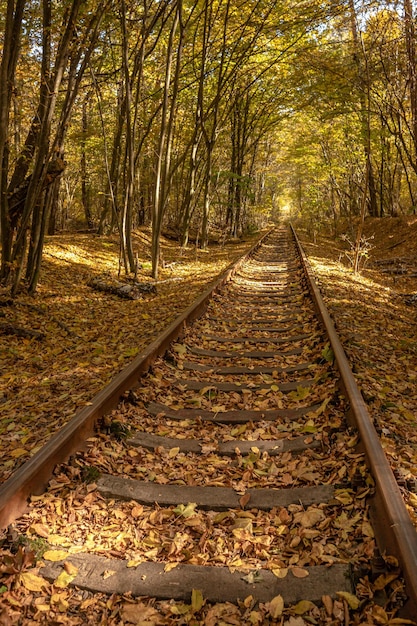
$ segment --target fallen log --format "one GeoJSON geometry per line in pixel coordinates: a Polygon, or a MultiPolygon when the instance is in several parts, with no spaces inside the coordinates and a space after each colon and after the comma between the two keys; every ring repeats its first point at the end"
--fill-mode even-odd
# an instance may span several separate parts
{"type": "Polygon", "coordinates": [[[124,283],[116,281],[109,281],[102,278],[96,278],[87,282],[88,286],[95,290],[110,293],[124,299],[137,300],[141,298],[144,293],[156,293],[156,286],[150,283],[139,283],[141,282],[124,283]]]}

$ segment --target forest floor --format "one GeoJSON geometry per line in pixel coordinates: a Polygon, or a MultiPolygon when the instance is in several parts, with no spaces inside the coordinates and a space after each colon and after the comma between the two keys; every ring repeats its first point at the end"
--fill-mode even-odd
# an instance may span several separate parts
{"type": "MultiPolygon", "coordinates": [[[[5,478],[34,452],[165,327],[233,260],[250,248],[255,239],[225,246],[212,246],[205,252],[191,248],[181,252],[176,243],[163,240],[164,263],[156,293],[144,294],[140,300],[130,301],[92,290],[87,283],[96,276],[117,277],[118,249],[116,240],[85,235],[61,235],[49,239],[45,254],[44,270],[38,294],[34,299],[20,294],[12,304],[0,307],[0,321],[43,333],[43,338],[36,339],[0,334],[0,429],[3,465],[0,480],[5,478]]],[[[416,304],[408,296],[417,293],[417,218],[366,220],[364,235],[368,249],[365,268],[355,276],[349,264],[349,243],[340,236],[347,230],[340,225],[338,234],[320,233],[311,239],[301,224],[297,228],[323,295],[334,320],[392,467],[405,479],[403,494],[411,516],[417,527],[417,490],[413,481],[417,476],[417,435],[415,425],[417,414],[417,365],[416,304]]],[[[154,604],[124,597],[90,596],[68,587],[68,582],[49,584],[40,576],[33,552],[19,550],[18,554],[9,554],[8,542],[0,537],[0,555],[6,555],[21,573],[0,584],[0,625],[54,623],[73,625],[92,623],[140,623],[152,625],[179,623],[202,624],[281,624],[295,626],[313,623],[343,624],[408,623],[398,618],[391,621],[383,608],[377,604],[365,605],[369,619],[362,619],[352,606],[357,619],[352,623],[347,616],[347,603],[357,598],[331,601],[326,622],[315,621],[305,614],[320,609],[302,600],[293,610],[289,619],[274,619],[282,613],[271,605],[254,609],[249,597],[237,607],[228,603],[203,607],[204,618],[195,617],[201,608],[198,597],[189,605],[162,602],[154,604]]],[[[149,231],[137,233],[138,257],[144,266],[137,280],[151,284],[149,264],[149,231]]],[[[35,540],[46,537],[47,509],[40,508],[46,523],[32,525],[35,540]]],[[[0,302],[7,303],[7,292],[0,293],[0,302]]]]}
{"type": "Polygon", "coordinates": [[[355,232],[339,224],[337,234],[323,232],[310,238],[307,231],[301,228],[299,234],[325,301],[340,337],[392,468],[403,481],[403,494],[413,522],[417,526],[417,324],[417,216],[400,218],[365,219],[363,239],[367,252],[363,269],[356,276],[352,270],[350,245],[342,236],[347,233],[350,241],[355,241],[355,232]]]}
{"type": "MultiPolygon", "coordinates": [[[[48,238],[41,282],[36,296],[18,295],[12,305],[0,306],[0,326],[9,324],[42,333],[40,340],[0,333],[0,452],[1,456],[0,481],[5,479],[44,443],[190,304],[216,276],[253,244],[255,237],[225,246],[213,245],[206,250],[180,249],[177,243],[164,239],[162,249],[164,261],[156,293],[144,294],[139,300],[131,301],[93,290],[87,283],[97,276],[118,278],[118,247],[116,238],[107,238],[86,234],[64,234],[48,238]]],[[[366,219],[364,231],[367,252],[365,268],[357,275],[353,274],[349,259],[351,246],[342,236],[347,233],[352,242],[356,234],[341,223],[337,233],[321,233],[312,238],[300,224],[299,232],[324,296],[392,464],[404,478],[417,480],[417,434],[415,427],[417,412],[417,371],[416,302],[407,304],[409,295],[417,292],[417,217],[401,218],[366,219]]],[[[150,269],[150,232],[144,229],[134,236],[141,268],[138,281],[152,284],[150,269]]],[[[0,291],[0,305],[8,302],[8,293],[0,291]]],[[[409,494],[414,514],[417,497],[409,494]]]]}
{"type": "MultiPolygon", "coordinates": [[[[176,242],[162,238],[162,263],[155,293],[145,293],[137,300],[122,299],[115,295],[94,290],[87,284],[98,276],[107,282],[118,280],[118,245],[116,237],[101,237],[91,234],[70,234],[49,237],[45,249],[41,280],[35,298],[21,293],[11,302],[7,292],[0,289],[0,456],[0,483],[31,456],[105,385],[186,308],[234,260],[238,258],[254,244],[259,235],[223,246],[214,244],[203,250],[192,247],[181,249],[176,242]],[[38,338],[24,337],[7,333],[9,326],[38,333],[38,338]]],[[[150,254],[150,230],[144,229],[135,233],[134,244],[142,269],[138,271],[137,281],[152,285],[150,254]]]]}

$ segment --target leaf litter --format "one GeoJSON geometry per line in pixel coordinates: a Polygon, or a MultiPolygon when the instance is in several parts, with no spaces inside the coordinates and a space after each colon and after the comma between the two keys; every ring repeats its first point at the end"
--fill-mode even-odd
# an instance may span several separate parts
{"type": "MultiPolygon", "coordinates": [[[[162,624],[282,624],[286,626],[304,626],[308,624],[409,624],[395,615],[403,592],[395,562],[389,562],[389,575],[373,579],[362,569],[374,553],[375,543],[364,496],[373,490],[362,456],[355,451],[356,435],[352,433],[349,447],[339,431],[344,425],[344,400],[325,378],[332,359],[314,339],[306,355],[317,361],[317,371],[323,379],[319,399],[323,408],[285,425],[264,421],[227,427],[198,420],[167,420],[163,414],[150,418],[145,405],[153,399],[172,407],[219,408],[220,413],[228,408],[227,394],[209,389],[187,393],[180,385],[173,391],[169,364],[160,358],[144,381],[133,403],[127,396],[113,416],[130,432],[146,431],[172,437],[196,436],[205,442],[253,437],[253,441],[283,437],[289,431],[294,437],[304,433],[321,442],[322,448],[297,455],[286,453],[274,458],[254,448],[246,458],[238,454],[232,461],[220,458],[210,449],[202,456],[161,447],[151,450],[130,445],[129,437],[109,440],[103,433],[91,438],[85,452],[57,469],[47,494],[32,497],[30,509],[7,534],[2,545],[6,566],[1,565],[0,624],[62,623],[71,625],[92,623],[157,625],[162,624]],[[258,570],[269,569],[280,579],[290,572],[300,579],[308,575],[308,567],[315,564],[349,562],[357,568],[358,578],[355,594],[339,593],[336,600],[324,595],[319,606],[305,599],[288,608],[279,594],[268,603],[257,603],[250,594],[236,603],[208,603],[199,590],[193,590],[188,603],[122,596],[93,594],[69,586],[76,574],[68,560],[60,578],[49,584],[38,572],[44,562],[88,551],[129,561],[131,568],[145,560],[162,561],[169,570],[180,563],[226,565],[256,583],[258,570]],[[324,481],[336,488],[332,502],[304,507],[300,503],[265,511],[250,508],[250,500],[241,500],[242,508],[219,512],[199,510],[192,502],[170,507],[149,507],[133,501],[107,501],[97,492],[95,482],[86,482],[86,475],[99,476],[102,471],[164,483],[229,485],[243,495],[250,486],[281,486],[324,481]],[[360,488],[351,487],[352,473],[359,473],[363,480],[360,488]]],[[[261,381],[252,376],[233,400],[251,406],[259,400],[261,409],[282,407],[290,396],[271,389],[264,394],[249,386],[261,381]]],[[[306,403],[307,398],[297,389],[290,402],[306,403]]],[[[176,365],[187,356],[187,348],[175,352],[176,365]]],[[[280,365],[298,362],[293,357],[283,356],[280,365]]],[[[234,380],[223,376],[219,380],[234,380]]]]}
{"type": "MultiPolygon", "coordinates": [[[[0,309],[1,319],[18,326],[45,333],[44,341],[0,334],[0,425],[2,465],[0,479],[4,480],[34,453],[124,367],[170,323],[175,319],[212,280],[251,245],[249,241],[224,247],[212,246],[209,250],[179,249],[178,245],[162,238],[162,250],[165,261],[157,287],[157,294],[144,294],[140,301],[130,301],[94,291],[87,284],[90,278],[98,275],[115,276],[118,270],[118,238],[76,234],[65,234],[47,238],[41,281],[36,298],[19,293],[11,305],[5,290],[0,291],[0,309]]],[[[139,272],[139,280],[150,283],[150,231],[143,229],[135,233],[135,247],[143,267],[139,272]]]]}

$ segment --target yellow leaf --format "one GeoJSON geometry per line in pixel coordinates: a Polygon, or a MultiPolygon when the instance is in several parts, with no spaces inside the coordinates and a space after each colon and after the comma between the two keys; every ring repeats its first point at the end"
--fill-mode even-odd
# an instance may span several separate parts
{"type": "Polygon", "coordinates": [[[25,588],[30,591],[37,592],[43,591],[41,590],[48,585],[48,582],[43,578],[31,572],[25,572],[20,575],[20,580],[23,584],[25,588]]]}
{"type": "Polygon", "coordinates": [[[277,618],[281,616],[284,609],[284,601],[281,595],[277,595],[279,596],[274,597],[268,605],[269,612],[272,618],[276,619],[277,618]]]}
{"type": "Polygon", "coordinates": [[[102,575],[103,579],[105,580],[111,577],[116,574],[116,571],[110,570],[105,570],[102,575]]]}
{"type": "Polygon", "coordinates": [[[387,574],[383,574],[379,576],[378,576],[373,585],[374,590],[381,590],[385,588],[387,584],[398,578],[398,574],[394,573],[389,574],[388,572],[387,574]]]}
{"type": "Polygon", "coordinates": [[[167,572],[171,571],[179,565],[179,562],[169,562],[165,564],[164,571],[167,572]]]}
{"type": "Polygon", "coordinates": [[[286,577],[288,573],[288,568],[276,568],[278,569],[273,569],[272,572],[276,577],[281,579],[286,577]]]}
{"type": "Polygon", "coordinates": [[[175,448],[171,448],[169,452],[169,458],[173,458],[179,453],[180,449],[179,447],[173,447],[175,448]]]}
{"type": "Polygon", "coordinates": [[[409,493],[409,501],[412,506],[417,507],[417,494],[411,493],[409,493]]]}
{"type": "Polygon", "coordinates": [[[143,562],[143,559],[139,557],[138,558],[132,559],[127,562],[126,566],[129,568],[137,567],[139,565],[143,562]]]}
{"type": "Polygon", "coordinates": [[[48,561],[57,562],[63,560],[68,557],[68,552],[63,550],[48,550],[43,554],[43,558],[48,561]]]}
{"type": "Polygon", "coordinates": [[[359,607],[360,603],[359,599],[354,595],[348,592],[340,591],[342,592],[337,592],[337,596],[343,599],[348,603],[349,607],[355,610],[359,607]]]}
{"type": "Polygon", "coordinates": [[[51,596],[51,602],[55,605],[57,605],[60,612],[64,612],[68,609],[69,603],[67,599],[68,595],[69,594],[65,591],[60,593],[56,593],[51,596]]]}
{"type": "Polygon", "coordinates": [[[197,503],[188,503],[186,506],[182,504],[178,505],[174,510],[174,512],[178,515],[185,517],[183,518],[188,518],[196,514],[195,508],[197,507],[197,503]]]}
{"type": "Polygon", "coordinates": [[[81,610],[84,610],[95,604],[97,601],[96,597],[92,597],[94,598],[88,598],[82,602],[80,606],[81,610]]]}
{"type": "Polygon", "coordinates": [[[27,454],[27,450],[23,448],[16,448],[10,452],[10,456],[14,458],[18,458],[26,454],[27,454]]]}
{"type": "Polygon", "coordinates": [[[373,538],[374,536],[374,532],[370,522],[365,520],[362,524],[362,532],[365,536],[373,538]]]}
{"type": "Polygon", "coordinates": [[[353,502],[353,498],[350,492],[346,490],[336,490],[335,495],[335,499],[336,499],[343,504],[347,505],[352,503],[353,502]]]}
{"type": "Polygon", "coordinates": [[[57,578],[54,583],[55,586],[59,588],[65,588],[75,579],[76,575],[77,574],[71,574],[67,573],[64,569],[61,573],[57,578]]]}
{"type": "Polygon", "coordinates": [[[66,591],[62,591],[64,592],[54,593],[51,596],[51,601],[54,605],[55,604],[59,603],[62,599],[66,599],[68,596],[68,592],[66,591]]]}
{"type": "Polygon", "coordinates": [[[201,591],[193,589],[192,591],[191,604],[193,611],[196,612],[200,611],[204,603],[204,601],[203,596],[201,591]]]}
{"type": "Polygon", "coordinates": [[[48,543],[55,546],[71,546],[71,542],[67,537],[61,536],[57,534],[52,534],[47,537],[48,539],[48,543]]]}

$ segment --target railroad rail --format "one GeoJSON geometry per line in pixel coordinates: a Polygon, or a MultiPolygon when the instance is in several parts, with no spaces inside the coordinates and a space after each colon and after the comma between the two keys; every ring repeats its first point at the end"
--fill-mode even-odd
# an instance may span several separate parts
{"type": "Polygon", "coordinates": [[[189,601],[194,589],[209,603],[237,602],[251,596],[253,601],[268,604],[281,597],[287,606],[303,601],[319,606],[323,602],[327,617],[333,617],[327,598],[341,598],[346,610],[357,610],[356,600],[375,579],[381,605],[411,620],[417,616],[417,535],[330,318],[295,233],[282,226],[260,240],[253,250],[229,270],[58,434],[0,488],[0,523],[3,528],[10,524],[24,534],[45,521],[60,497],[64,503],[50,540],[58,535],[68,551],[66,559],[46,564],[40,573],[52,582],[69,567],[74,574],[71,584],[94,593],[118,594],[189,601]],[[52,475],[47,495],[27,503],[29,497],[43,492],[52,475]],[[68,487],[75,482],[78,486],[75,493],[68,487]]]}

